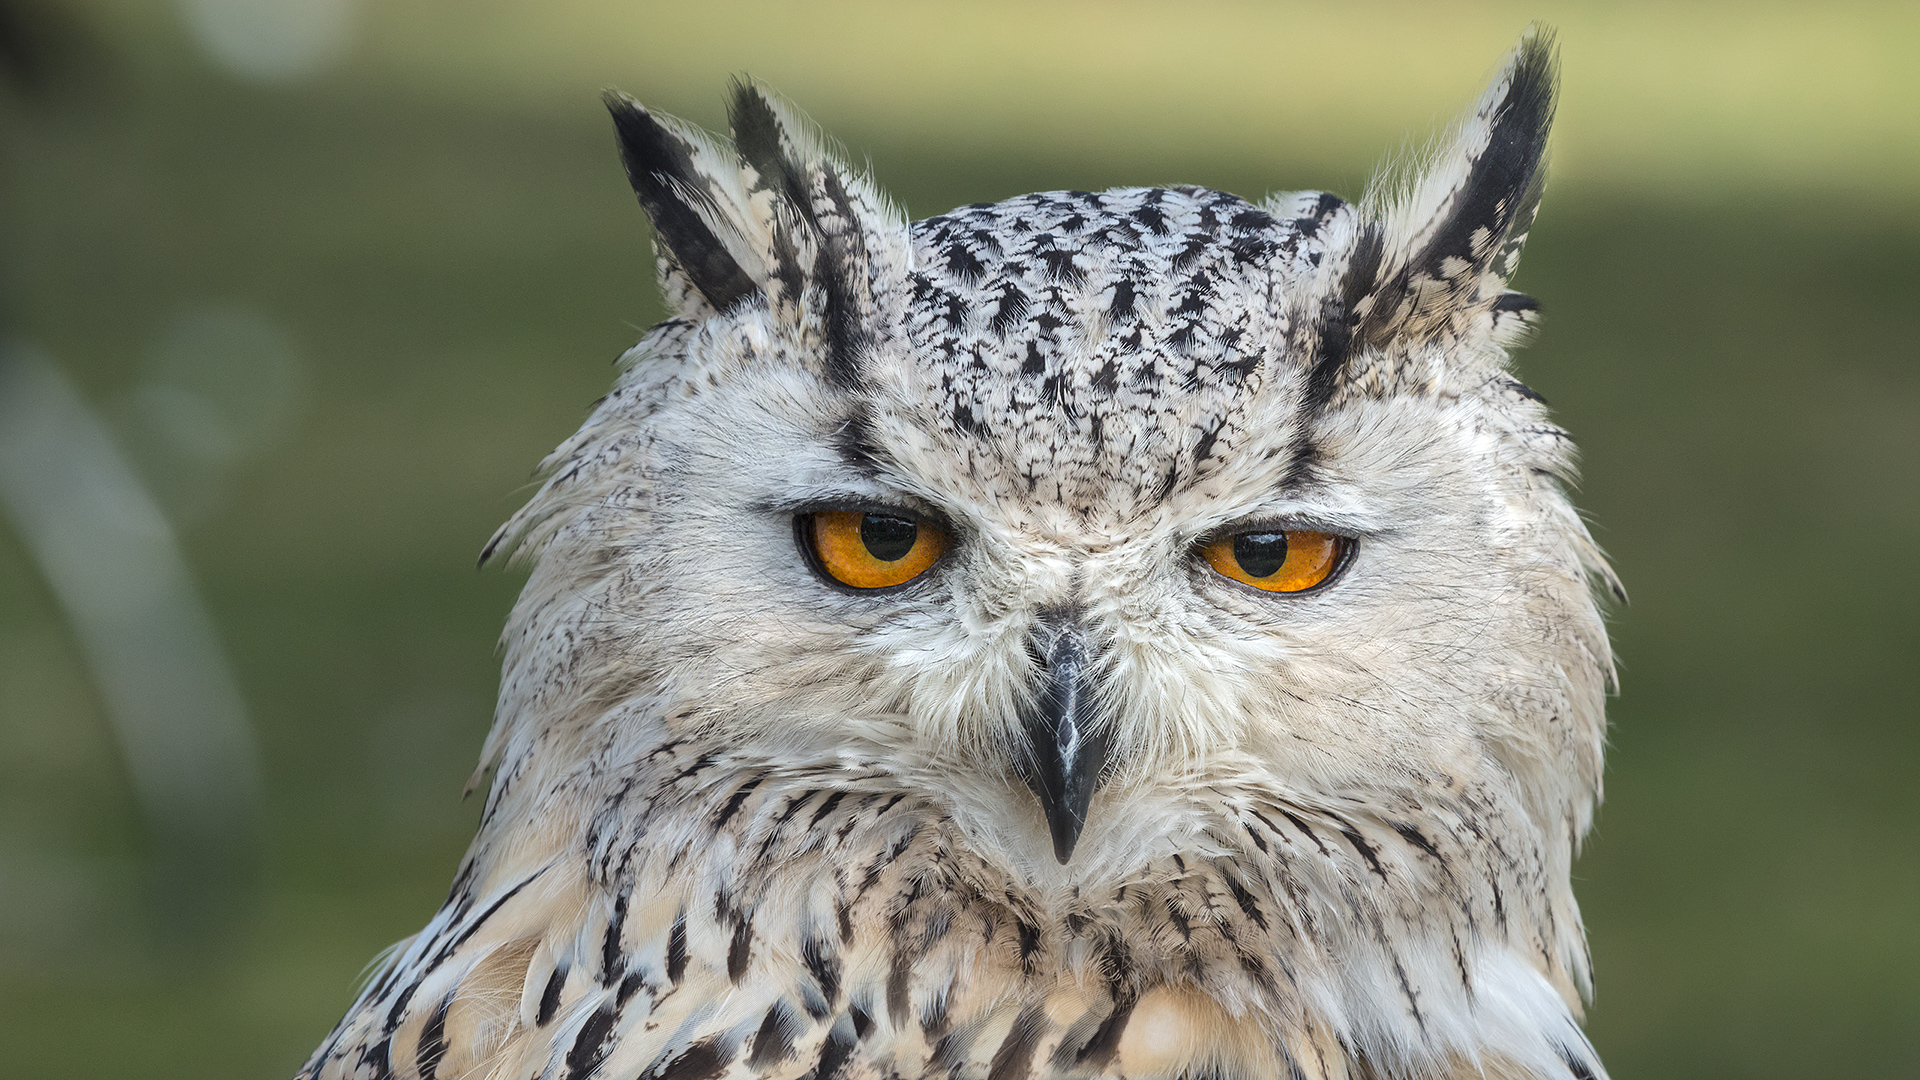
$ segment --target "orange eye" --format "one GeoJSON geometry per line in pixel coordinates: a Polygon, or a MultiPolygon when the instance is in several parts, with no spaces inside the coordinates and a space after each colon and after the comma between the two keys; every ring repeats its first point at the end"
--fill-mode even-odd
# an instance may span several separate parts
{"type": "Polygon", "coordinates": [[[799,518],[799,533],[820,571],[839,583],[855,589],[883,589],[905,584],[920,576],[935,563],[948,545],[946,533],[924,521],[898,513],[847,511],[819,511],[799,518]]]}
{"type": "Polygon", "coordinates": [[[1228,578],[1267,592],[1298,593],[1323,583],[1338,569],[1351,545],[1351,539],[1333,534],[1308,530],[1247,531],[1223,536],[1206,544],[1199,552],[1215,570],[1228,578]]]}

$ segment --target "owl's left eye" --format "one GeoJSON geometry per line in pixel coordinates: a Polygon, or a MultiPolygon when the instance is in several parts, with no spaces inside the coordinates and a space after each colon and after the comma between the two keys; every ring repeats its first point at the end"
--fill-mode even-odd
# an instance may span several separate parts
{"type": "Polygon", "coordinates": [[[796,531],[802,547],[818,571],[835,582],[859,590],[882,590],[907,584],[930,569],[945,550],[949,539],[944,531],[925,520],[898,512],[833,510],[803,514],[796,518],[796,531]]]}
{"type": "Polygon", "coordinates": [[[1336,534],[1302,529],[1261,529],[1218,536],[1200,547],[1199,554],[1222,576],[1269,593],[1301,593],[1325,583],[1344,565],[1353,542],[1350,538],[1336,534]]]}

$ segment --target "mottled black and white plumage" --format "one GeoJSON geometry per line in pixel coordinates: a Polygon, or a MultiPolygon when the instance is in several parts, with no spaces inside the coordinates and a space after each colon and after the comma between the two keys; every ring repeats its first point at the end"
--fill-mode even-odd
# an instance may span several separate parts
{"type": "Polygon", "coordinates": [[[1551,41],[1531,35],[1428,168],[1353,205],[1321,192],[1249,201],[1200,187],[1035,194],[909,223],[760,87],[736,90],[730,144],[617,96],[610,101],[630,179],[652,221],[671,317],[630,352],[614,390],[552,458],[547,483],[496,540],[534,564],[510,625],[483,824],[442,911],[386,964],[301,1076],[704,1080],[1603,1077],[1576,1022],[1589,971],[1568,867],[1597,801],[1610,655],[1592,585],[1618,589],[1563,491],[1573,450],[1507,362],[1534,305],[1505,287],[1538,199],[1554,89],[1551,41]],[[930,560],[905,581],[844,577],[820,530],[845,519],[883,571],[928,536],[930,560]],[[1309,540],[1329,552],[1305,587],[1280,590],[1229,575],[1309,540]]]}

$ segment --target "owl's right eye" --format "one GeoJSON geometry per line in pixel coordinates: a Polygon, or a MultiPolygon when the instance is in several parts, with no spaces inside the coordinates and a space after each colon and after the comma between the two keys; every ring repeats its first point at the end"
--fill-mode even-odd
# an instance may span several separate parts
{"type": "Polygon", "coordinates": [[[1265,529],[1222,535],[1204,544],[1198,552],[1220,575],[1268,593],[1300,593],[1324,584],[1338,572],[1352,550],[1352,539],[1335,534],[1303,529],[1265,529]]]}
{"type": "Polygon", "coordinates": [[[945,550],[949,539],[944,531],[923,519],[897,512],[831,510],[803,514],[796,518],[796,531],[802,547],[819,573],[844,586],[860,590],[881,590],[905,585],[928,571],[945,550]]]}

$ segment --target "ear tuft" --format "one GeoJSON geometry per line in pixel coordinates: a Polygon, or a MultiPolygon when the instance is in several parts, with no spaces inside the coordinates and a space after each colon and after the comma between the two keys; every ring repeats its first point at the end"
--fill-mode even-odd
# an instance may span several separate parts
{"type": "Polygon", "coordinates": [[[774,274],[788,286],[789,295],[799,296],[802,279],[814,286],[823,337],[825,372],[838,384],[849,387],[858,383],[858,354],[866,342],[871,309],[871,270],[866,222],[888,215],[882,201],[862,184],[844,179],[833,155],[807,123],[756,83],[737,81],[729,110],[730,126],[739,158],[749,171],[748,184],[753,190],[772,192],[775,203],[799,218],[775,229],[774,274]]]}
{"type": "Polygon", "coordinates": [[[748,81],[736,81],[730,103],[731,144],[673,118],[655,114],[623,94],[607,94],[630,182],[654,224],[664,290],[677,313],[697,321],[748,302],[763,304],[771,319],[816,341],[824,374],[839,385],[857,385],[860,359],[870,335],[875,276],[910,265],[903,217],[865,177],[848,171],[806,121],[764,88],[748,81]]]}
{"type": "Polygon", "coordinates": [[[670,261],[715,312],[727,311],[757,292],[755,283],[712,224],[720,218],[722,197],[715,189],[713,169],[698,159],[718,157],[703,138],[669,118],[666,122],[626,95],[608,91],[603,98],[614,120],[620,152],[631,185],[653,224],[661,256],[670,261]]]}
{"type": "Polygon", "coordinates": [[[762,87],[750,82],[735,80],[728,111],[729,123],[740,159],[757,174],[751,185],[756,189],[776,191],[797,209],[808,209],[811,203],[810,184],[803,162],[823,155],[816,147],[801,145],[794,132],[806,133],[800,121],[785,112],[762,87]]]}
{"type": "Polygon", "coordinates": [[[1354,345],[1373,348],[1452,337],[1489,336],[1524,326],[1516,301],[1502,301],[1538,205],[1544,180],[1547,139],[1554,111],[1557,64],[1553,34],[1544,28],[1531,27],[1475,110],[1465,118],[1440,154],[1406,184],[1377,184],[1362,213],[1379,232],[1380,256],[1352,260],[1341,292],[1361,297],[1350,310],[1354,345]],[[1369,273],[1372,280],[1352,280],[1359,273],[1369,273]]]}

